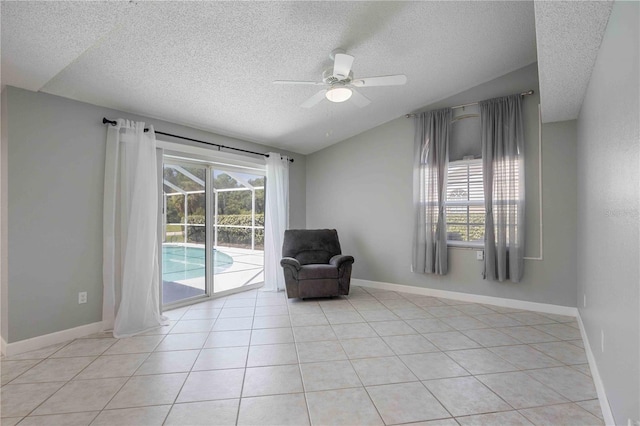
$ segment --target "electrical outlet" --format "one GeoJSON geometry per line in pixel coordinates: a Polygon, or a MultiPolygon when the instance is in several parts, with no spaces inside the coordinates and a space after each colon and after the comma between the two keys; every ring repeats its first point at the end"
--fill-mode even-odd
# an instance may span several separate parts
{"type": "Polygon", "coordinates": [[[586,298],[586,294],[583,294],[583,307],[585,307],[586,309],[587,303],[586,298]]]}
{"type": "Polygon", "coordinates": [[[601,328],[601,352],[604,353],[605,349],[605,337],[604,332],[601,328]]]}
{"type": "Polygon", "coordinates": [[[83,304],[87,303],[87,292],[79,292],[78,295],[78,304],[83,304]]]}
{"type": "Polygon", "coordinates": [[[482,250],[478,250],[477,252],[476,250],[476,259],[480,261],[483,260],[484,260],[484,252],[482,250]]]}

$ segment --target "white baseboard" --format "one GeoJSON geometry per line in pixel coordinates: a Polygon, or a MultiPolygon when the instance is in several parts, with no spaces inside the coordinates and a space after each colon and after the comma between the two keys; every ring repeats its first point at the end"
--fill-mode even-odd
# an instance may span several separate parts
{"type": "Polygon", "coordinates": [[[615,426],[615,421],[612,414],[602,379],[599,373],[595,360],[583,322],[578,311],[577,319],[585,348],[585,350],[594,384],[596,389],[600,405],[606,426],[615,426]]]}
{"type": "Polygon", "coordinates": [[[351,285],[395,291],[399,291],[407,293],[435,297],[439,297],[469,302],[493,305],[504,307],[534,311],[538,312],[576,317],[579,314],[577,308],[565,306],[533,302],[465,293],[413,286],[357,279],[351,279],[351,285]]]}
{"type": "Polygon", "coordinates": [[[2,339],[3,354],[6,356],[16,355],[21,353],[39,349],[89,335],[103,330],[103,324],[102,321],[88,324],[69,329],[11,343],[7,343],[2,339]]]}

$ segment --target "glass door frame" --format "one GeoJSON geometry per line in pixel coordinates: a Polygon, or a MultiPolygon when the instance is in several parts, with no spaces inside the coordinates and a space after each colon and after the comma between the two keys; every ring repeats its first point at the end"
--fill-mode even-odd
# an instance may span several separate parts
{"type": "MultiPolygon", "coordinates": [[[[225,154],[221,160],[218,152],[216,156],[210,156],[209,150],[196,147],[179,145],[158,140],[158,146],[165,149],[159,163],[159,196],[160,196],[158,245],[159,259],[160,289],[159,294],[162,311],[174,309],[219,298],[233,294],[256,289],[264,286],[264,281],[219,292],[214,292],[215,280],[215,274],[213,250],[214,246],[214,218],[217,213],[215,209],[215,197],[213,191],[213,170],[226,171],[236,171],[244,169],[253,174],[267,176],[264,166],[260,167],[260,163],[247,160],[254,160],[232,154],[225,154]],[[178,165],[204,167],[206,171],[205,182],[205,294],[190,297],[171,303],[163,304],[162,253],[164,230],[164,220],[166,216],[163,192],[164,166],[165,162],[178,165]],[[186,152],[181,149],[176,150],[176,147],[192,148],[186,152]],[[194,149],[198,152],[194,155],[194,149]],[[256,164],[252,168],[251,163],[256,164]]],[[[185,235],[187,232],[187,225],[185,225],[185,235]]],[[[267,196],[265,187],[265,197],[267,196]]]]}

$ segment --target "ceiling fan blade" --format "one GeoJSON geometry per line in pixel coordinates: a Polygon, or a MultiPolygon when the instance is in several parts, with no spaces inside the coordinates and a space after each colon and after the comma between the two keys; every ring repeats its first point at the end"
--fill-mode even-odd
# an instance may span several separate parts
{"type": "Polygon", "coordinates": [[[354,80],[351,84],[356,87],[362,87],[385,86],[402,85],[406,84],[407,80],[406,75],[391,75],[389,76],[367,77],[354,80]]]}
{"type": "Polygon", "coordinates": [[[321,90],[301,104],[302,109],[303,108],[311,108],[316,105],[324,99],[325,97],[326,90],[321,90]]]}
{"type": "Polygon", "coordinates": [[[309,81],[301,81],[281,80],[276,80],[272,82],[274,83],[272,84],[288,85],[323,85],[324,83],[315,82],[309,81]]]}
{"type": "Polygon", "coordinates": [[[333,74],[334,77],[340,80],[344,80],[349,76],[354,59],[353,56],[342,53],[335,54],[333,74]]]}
{"type": "Polygon", "coordinates": [[[352,94],[351,98],[350,98],[355,105],[362,108],[370,104],[372,102],[367,97],[352,89],[352,94]]]}

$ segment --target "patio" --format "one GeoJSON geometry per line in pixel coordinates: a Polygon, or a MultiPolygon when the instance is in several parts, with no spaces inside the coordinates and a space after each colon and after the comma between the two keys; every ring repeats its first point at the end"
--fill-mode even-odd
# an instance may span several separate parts
{"type": "MultiPolygon", "coordinates": [[[[216,247],[217,252],[222,253],[232,259],[232,263],[221,268],[214,267],[214,293],[219,293],[227,290],[239,288],[264,281],[264,262],[263,251],[230,247],[216,247]]],[[[199,264],[182,262],[185,270],[196,265],[197,269],[183,275],[190,278],[165,280],[166,276],[176,277],[175,267],[170,273],[163,273],[163,304],[169,304],[187,298],[205,294],[205,274],[204,263],[201,259],[199,264]]]]}

